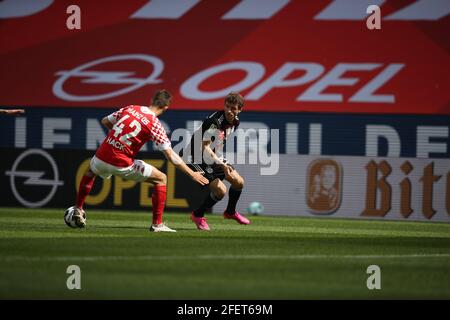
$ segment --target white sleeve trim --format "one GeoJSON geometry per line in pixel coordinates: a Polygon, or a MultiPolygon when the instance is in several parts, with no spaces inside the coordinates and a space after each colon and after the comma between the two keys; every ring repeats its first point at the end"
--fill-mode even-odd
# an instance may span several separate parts
{"type": "Polygon", "coordinates": [[[166,142],[168,143],[160,144],[156,143],[156,146],[158,150],[163,151],[167,150],[167,149],[171,148],[171,144],[170,142],[166,142]]]}
{"type": "Polygon", "coordinates": [[[108,115],[107,118],[112,124],[114,124],[118,121],[117,120],[113,115],[115,113],[108,115]]]}

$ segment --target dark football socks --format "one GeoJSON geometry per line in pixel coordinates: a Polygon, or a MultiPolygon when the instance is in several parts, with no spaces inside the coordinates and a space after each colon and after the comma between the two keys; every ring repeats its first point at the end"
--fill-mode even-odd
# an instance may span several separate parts
{"type": "Polygon", "coordinates": [[[203,217],[205,213],[206,209],[208,209],[214,206],[217,202],[221,200],[222,199],[219,199],[211,192],[206,198],[202,204],[199,208],[193,211],[195,217],[203,217]]]}
{"type": "Polygon", "coordinates": [[[242,189],[238,190],[236,190],[232,188],[230,188],[229,193],[229,199],[227,207],[225,211],[226,213],[230,214],[234,214],[236,210],[236,206],[242,192],[242,189]]]}

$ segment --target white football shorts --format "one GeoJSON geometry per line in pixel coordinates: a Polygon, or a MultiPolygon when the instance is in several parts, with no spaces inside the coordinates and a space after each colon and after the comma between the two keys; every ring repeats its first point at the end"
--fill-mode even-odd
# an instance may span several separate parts
{"type": "Polygon", "coordinates": [[[153,167],[147,163],[141,160],[134,160],[133,166],[125,167],[117,167],[109,164],[101,160],[95,156],[93,156],[90,162],[90,169],[97,175],[105,179],[109,179],[113,175],[119,176],[126,180],[130,180],[140,182],[144,181],[151,176],[152,170],[153,172],[153,167]]]}

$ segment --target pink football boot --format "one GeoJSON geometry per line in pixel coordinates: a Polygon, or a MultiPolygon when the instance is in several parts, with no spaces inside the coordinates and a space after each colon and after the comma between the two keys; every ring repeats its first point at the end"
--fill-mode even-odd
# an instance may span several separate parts
{"type": "Polygon", "coordinates": [[[202,217],[196,217],[192,212],[191,217],[191,219],[196,225],[199,230],[207,231],[211,230],[210,229],[206,221],[206,218],[202,217]]]}
{"type": "Polygon", "coordinates": [[[225,219],[232,219],[236,221],[240,224],[242,224],[246,225],[250,224],[250,222],[246,217],[242,215],[237,211],[233,214],[229,214],[225,212],[224,213],[223,215],[225,219]]]}

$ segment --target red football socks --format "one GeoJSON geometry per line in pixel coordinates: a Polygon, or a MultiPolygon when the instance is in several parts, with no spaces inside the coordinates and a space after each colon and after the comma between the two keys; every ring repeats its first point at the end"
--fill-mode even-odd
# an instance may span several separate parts
{"type": "Polygon", "coordinates": [[[83,207],[85,200],[87,196],[90,192],[93,186],[93,184],[95,180],[95,176],[91,177],[84,175],[80,183],[76,201],[76,206],[81,209],[83,209],[83,207]]]}
{"type": "Polygon", "coordinates": [[[155,185],[152,197],[152,203],[153,207],[152,210],[153,214],[152,223],[155,224],[161,224],[166,200],[166,185],[155,185]]]}

